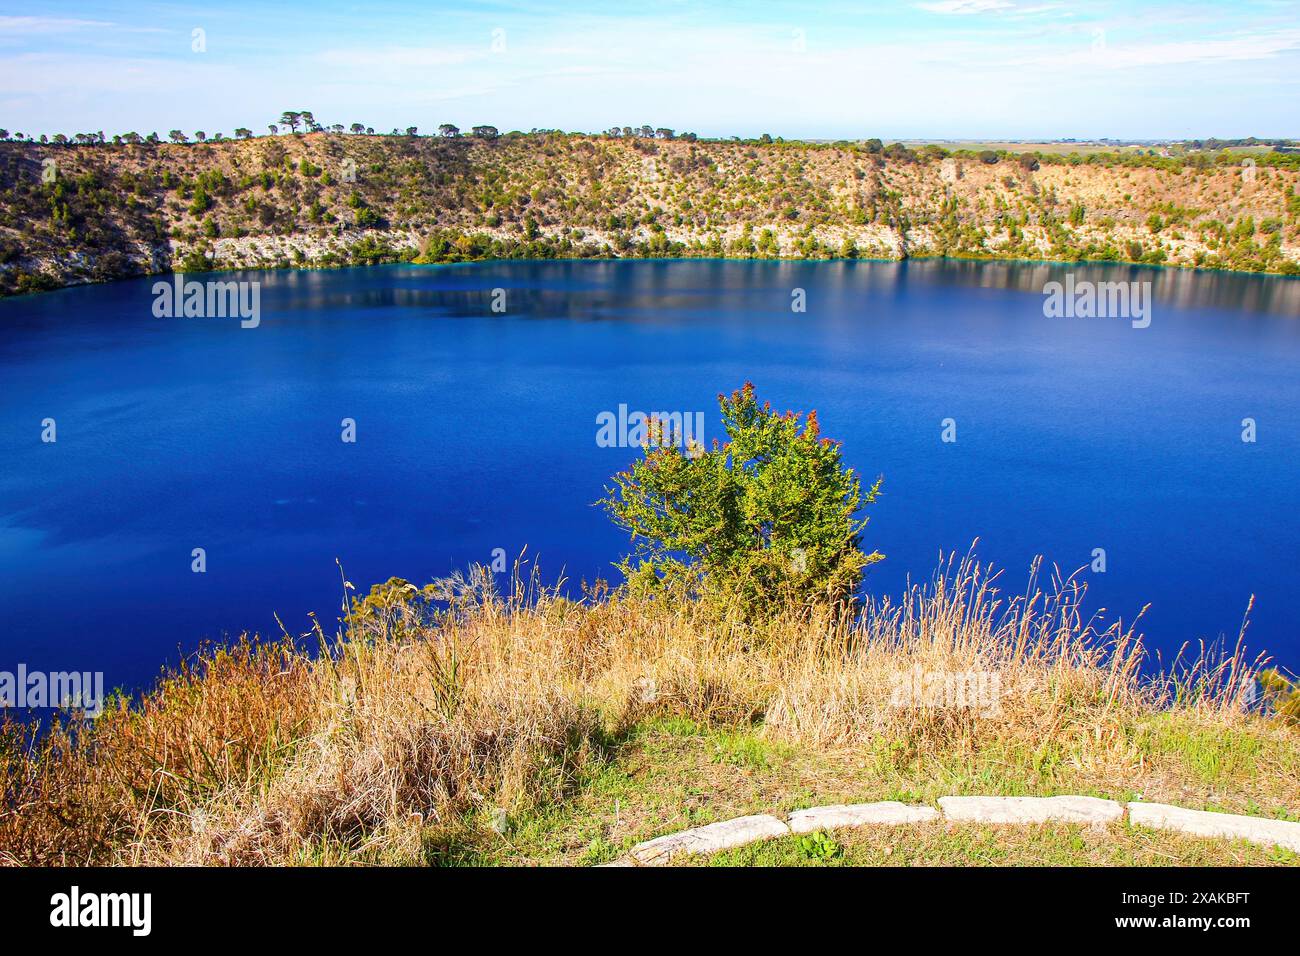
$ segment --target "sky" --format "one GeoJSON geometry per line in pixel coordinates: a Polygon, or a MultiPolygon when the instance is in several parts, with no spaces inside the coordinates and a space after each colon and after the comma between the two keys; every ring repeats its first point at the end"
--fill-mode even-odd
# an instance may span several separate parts
{"type": "Polygon", "coordinates": [[[883,0],[564,2],[560,0],[373,2],[235,0],[219,4],[0,0],[0,127],[25,134],[186,130],[230,134],[241,125],[263,134],[285,109],[311,110],[318,122],[432,130],[442,123],[588,131],[645,124],[712,136],[772,134],[789,138],[976,139],[1300,137],[1300,0],[1222,0],[1213,3],[1158,0],[883,0]]]}

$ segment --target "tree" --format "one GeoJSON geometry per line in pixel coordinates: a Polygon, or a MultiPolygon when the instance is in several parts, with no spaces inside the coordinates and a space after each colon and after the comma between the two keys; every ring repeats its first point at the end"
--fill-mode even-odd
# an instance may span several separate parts
{"type": "Polygon", "coordinates": [[[205,132],[200,130],[194,134],[196,140],[201,143],[205,141],[207,137],[205,132]]]}
{"type": "Polygon", "coordinates": [[[212,207],[213,202],[202,182],[195,189],[189,211],[193,215],[197,216],[202,214],[212,207]]]}
{"type": "Polygon", "coordinates": [[[276,135],[279,131],[277,124],[268,124],[268,128],[271,135],[276,135]]]}
{"type": "Polygon", "coordinates": [[[182,144],[188,142],[188,137],[182,131],[174,129],[168,132],[168,138],[174,143],[182,144]]]}
{"type": "Polygon", "coordinates": [[[354,134],[360,134],[364,132],[365,128],[363,124],[355,122],[350,125],[350,131],[354,134]]]}
{"type": "Polygon", "coordinates": [[[416,126],[406,127],[405,134],[410,137],[414,137],[418,134],[418,129],[416,126]]]}
{"type": "Polygon", "coordinates": [[[453,124],[445,123],[439,126],[439,134],[444,137],[449,138],[454,138],[460,136],[460,129],[453,124]]]}
{"type": "Polygon", "coordinates": [[[472,132],[475,137],[487,140],[496,140],[499,136],[499,131],[495,126],[487,125],[477,125],[472,128],[472,132]]]}
{"type": "Polygon", "coordinates": [[[296,114],[299,118],[304,126],[304,131],[314,131],[320,129],[311,111],[300,111],[296,114]]]}
{"type": "Polygon", "coordinates": [[[8,129],[0,129],[0,140],[7,141],[10,136],[8,129]]]}
{"type": "Polygon", "coordinates": [[[234,130],[236,139],[249,139],[252,135],[252,131],[247,128],[239,127],[234,130]]]}
{"type": "Polygon", "coordinates": [[[840,444],[821,437],[815,411],[803,423],[795,413],[778,414],[758,402],[753,384],[747,383],[729,396],[718,395],[727,441],[707,451],[697,443],[683,449],[661,422],[649,422],[643,458],[616,476],[602,503],[616,525],[630,533],[635,550],[619,564],[633,593],[652,595],[669,590],[736,603],[744,613],[757,616],[790,600],[800,605],[851,600],[867,566],[884,558],[877,552],[866,554],[859,545],[866,520],[855,517],[862,507],[875,501],[881,483],[878,479],[864,496],[858,476],[843,464],[840,444]]]}
{"type": "Polygon", "coordinates": [[[302,116],[300,112],[296,111],[284,111],[280,119],[280,125],[288,126],[292,132],[296,132],[302,120],[302,116]]]}

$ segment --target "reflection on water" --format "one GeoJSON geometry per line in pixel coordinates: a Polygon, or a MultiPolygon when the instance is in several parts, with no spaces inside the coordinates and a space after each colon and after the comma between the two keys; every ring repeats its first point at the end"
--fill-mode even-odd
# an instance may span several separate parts
{"type": "Polygon", "coordinates": [[[1268,313],[1300,317],[1300,279],[1278,277],[1262,277],[1223,272],[1091,263],[1064,264],[1049,263],[990,262],[959,260],[926,260],[909,263],[894,281],[900,281],[903,275],[921,272],[930,281],[949,281],[957,284],[1040,293],[1047,282],[1060,281],[1064,274],[1073,273],[1079,281],[1101,282],[1132,281],[1151,282],[1154,300],[1171,309],[1197,307],[1238,310],[1244,313],[1268,313]]]}

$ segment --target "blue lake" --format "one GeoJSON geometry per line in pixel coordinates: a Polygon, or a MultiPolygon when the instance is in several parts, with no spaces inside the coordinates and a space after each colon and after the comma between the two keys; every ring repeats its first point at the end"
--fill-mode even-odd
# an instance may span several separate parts
{"type": "Polygon", "coordinates": [[[818,410],[824,434],[844,441],[846,458],[866,477],[885,476],[864,542],[888,556],[868,574],[868,590],[890,594],[933,572],[939,551],[968,549],[1004,567],[1006,588],[1019,592],[1035,554],[1072,572],[1105,549],[1107,573],[1090,573],[1090,607],[1127,620],[1149,603],[1140,630],[1167,656],[1186,641],[1236,634],[1251,595],[1256,596],[1248,644],[1300,668],[1300,280],[1117,267],[979,263],[634,261],[490,264],[229,274],[260,283],[261,325],[242,329],[237,318],[155,318],[152,278],[0,300],[0,669],[104,670],[107,684],[141,685],[204,639],[256,632],[306,631],[311,610],[332,626],[342,595],[336,558],[359,588],[396,574],[418,582],[527,546],[547,577],[606,578],[627,542],[593,503],[635,450],[597,446],[597,415],[618,410],[705,412],[705,441],[720,436],[715,395],[749,380],[779,409],[818,410]],[[1045,318],[1043,285],[1070,271],[1080,280],[1152,282],[1152,324],[1140,330],[1124,319],[1045,318]],[[192,573],[192,549],[206,549],[207,573],[192,573]],[[342,419],[356,420],[356,443],[341,441],[342,419]],[[42,420],[56,420],[57,442],[42,442],[42,420]],[[941,442],[942,420],[955,421],[957,441],[941,442]],[[793,289],[806,291],[806,312],[791,311],[793,289]],[[1244,418],[1256,421],[1257,441],[1242,441],[1244,418]],[[493,289],[504,289],[505,313],[492,312],[493,289]]]}

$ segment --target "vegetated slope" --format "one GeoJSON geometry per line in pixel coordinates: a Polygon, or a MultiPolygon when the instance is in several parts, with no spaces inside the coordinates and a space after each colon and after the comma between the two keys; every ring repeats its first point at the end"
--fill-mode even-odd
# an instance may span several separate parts
{"type": "MultiPolygon", "coordinates": [[[[316,633],[325,653],[294,639],[207,649],[139,697],[113,699],[98,719],[56,723],[41,734],[19,721],[0,719],[0,865],[605,862],[654,836],[744,814],[886,799],[928,804],[947,794],[1087,794],[1293,819],[1300,813],[1300,725],[1253,702],[1253,665],[1243,657],[1205,659],[1157,679],[1140,676],[1144,652],[1130,627],[1094,628],[1079,582],[1054,580],[1049,591],[1008,599],[995,576],[970,559],[941,567],[931,584],[894,601],[872,600],[857,617],[796,607],[748,625],[713,603],[637,599],[623,591],[572,602],[518,573],[504,596],[485,569],[422,590],[395,578],[357,599],[338,640],[316,633]]],[[[1033,836],[1043,861],[1060,863],[1295,862],[1294,856],[1244,856],[1238,846],[1146,837],[1112,829],[1115,852],[1057,835],[1033,836]]],[[[989,858],[991,847],[969,828],[964,835],[906,836],[895,861],[965,863],[989,858]]],[[[995,841],[1015,860],[1033,853],[1024,834],[995,841]]]]}
{"type": "Polygon", "coordinates": [[[688,256],[786,258],[949,256],[1124,261],[1300,274],[1300,157],[1279,152],[1248,158],[1225,152],[1178,158],[1101,154],[1074,156],[957,152],[875,145],[666,140],[554,133],[509,135],[495,139],[315,133],[189,144],[53,145],[0,141],[0,292],[18,292],[172,269],[320,266],[402,260],[455,261],[500,257],[688,256]]]}

